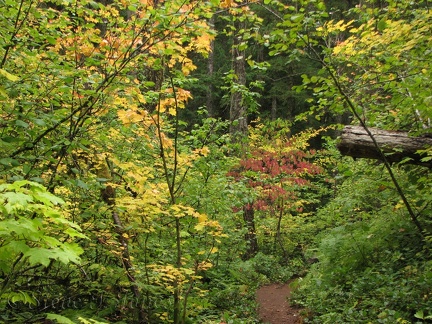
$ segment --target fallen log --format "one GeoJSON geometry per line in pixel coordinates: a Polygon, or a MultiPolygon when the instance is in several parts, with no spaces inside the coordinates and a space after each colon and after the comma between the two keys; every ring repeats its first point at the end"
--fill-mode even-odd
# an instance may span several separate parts
{"type": "MultiPolygon", "coordinates": [[[[403,161],[407,163],[420,165],[432,168],[432,161],[420,161],[426,155],[421,155],[417,153],[420,150],[424,150],[432,146],[432,138],[429,136],[414,137],[403,131],[390,131],[373,128],[368,128],[381,150],[385,155],[387,161],[392,163],[403,161]]],[[[350,156],[354,158],[365,158],[382,160],[382,156],[370,137],[364,128],[360,126],[345,126],[340,137],[340,140],[337,146],[342,155],[350,156]]]]}

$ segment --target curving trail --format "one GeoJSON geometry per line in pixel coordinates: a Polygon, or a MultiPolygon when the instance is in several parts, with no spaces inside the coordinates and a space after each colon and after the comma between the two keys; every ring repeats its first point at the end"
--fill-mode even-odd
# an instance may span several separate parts
{"type": "Polygon", "coordinates": [[[256,298],[259,305],[258,312],[260,320],[264,323],[269,324],[298,324],[302,323],[299,313],[300,309],[295,307],[290,306],[287,299],[290,295],[291,289],[288,284],[271,284],[262,287],[257,291],[256,298]]]}

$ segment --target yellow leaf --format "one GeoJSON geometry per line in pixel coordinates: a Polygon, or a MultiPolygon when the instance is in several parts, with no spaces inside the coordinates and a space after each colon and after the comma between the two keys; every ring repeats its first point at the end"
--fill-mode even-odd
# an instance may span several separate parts
{"type": "Polygon", "coordinates": [[[224,8],[229,8],[233,6],[235,6],[235,2],[234,4],[232,0],[223,0],[225,1],[221,2],[221,7],[224,8]]]}
{"type": "Polygon", "coordinates": [[[91,44],[85,44],[80,47],[80,49],[81,53],[85,56],[87,57],[91,56],[95,49],[91,44]]]}
{"type": "Polygon", "coordinates": [[[202,147],[204,148],[196,149],[192,152],[197,155],[203,156],[207,156],[210,151],[209,151],[208,147],[202,147]]]}
{"type": "Polygon", "coordinates": [[[119,110],[117,113],[117,114],[119,118],[123,123],[123,124],[128,125],[132,123],[136,123],[141,121],[143,120],[143,116],[139,113],[130,109],[126,110],[119,110]]]}
{"type": "Polygon", "coordinates": [[[204,228],[204,224],[196,224],[194,228],[198,231],[202,231],[204,228]]]}
{"type": "Polygon", "coordinates": [[[398,210],[405,207],[405,206],[401,200],[400,202],[399,202],[394,206],[394,210],[398,210]]]}
{"type": "Polygon", "coordinates": [[[145,98],[141,93],[137,93],[136,95],[139,102],[143,104],[147,103],[146,102],[146,99],[145,98]]]}
{"type": "Polygon", "coordinates": [[[198,214],[197,219],[198,217],[198,222],[201,223],[205,222],[208,218],[207,215],[203,214],[198,214]]]}
{"type": "Polygon", "coordinates": [[[190,275],[194,274],[194,270],[186,268],[182,268],[183,272],[188,275],[190,275]]]}
{"type": "Polygon", "coordinates": [[[199,262],[198,269],[201,270],[206,270],[212,267],[212,264],[209,262],[201,262],[200,264],[199,262]]]}
{"type": "Polygon", "coordinates": [[[189,75],[191,71],[195,70],[197,67],[191,62],[193,61],[187,58],[186,58],[183,60],[182,69],[182,73],[186,76],[188,76],[189,75]]]}

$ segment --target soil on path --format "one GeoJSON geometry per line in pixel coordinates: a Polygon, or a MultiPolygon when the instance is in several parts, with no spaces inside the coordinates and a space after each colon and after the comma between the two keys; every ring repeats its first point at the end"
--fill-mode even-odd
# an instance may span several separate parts
{"type": "Polygon", "coordinates": [[[277,324],[297,324],[301,323],[301,318],[299,314],[300,309],[290,305],[287,298],[290,296],[291,290],[288,284],[272,284],[270,285],[264,286],[258,289],[256,296],[259,307],[258,312],[260,320],[264,323],[277,324]]]}

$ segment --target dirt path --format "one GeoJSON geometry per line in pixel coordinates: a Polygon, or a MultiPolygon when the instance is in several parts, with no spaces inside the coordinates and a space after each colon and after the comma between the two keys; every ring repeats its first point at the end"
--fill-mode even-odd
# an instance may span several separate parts
{"type": "Polygon", "coordinates": [[[271,284],[260,288],[257,292],[256,296],[259,306],[258,311],[260,320],[264,323],[277,324],[297,324],[301,323],[301,319],[299,315],[299,309],[290,306],[286,298],[290,296],[291,290],[288,284],[271,284]]]}

